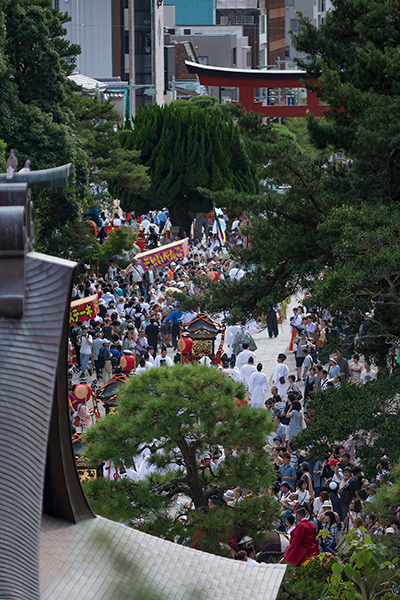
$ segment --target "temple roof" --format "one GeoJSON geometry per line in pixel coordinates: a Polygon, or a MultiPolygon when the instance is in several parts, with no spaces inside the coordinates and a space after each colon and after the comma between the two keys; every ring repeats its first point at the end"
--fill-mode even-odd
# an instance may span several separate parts
{"type": "Polygon", "coordinates": [[[40,578],[41,600],[61,600],[73,598],[82,598],[89,600],[123,599],[144,597],[162,600],[188,600],[192,597],[198,600],[255,600],[275,600],[286,568],[283,564],[256,564],[240,562],[206,553],[154,537],[121,524],[99,517],[72,524],[62,520],[44,516],[42,522],[40,553],[40,578]]]}

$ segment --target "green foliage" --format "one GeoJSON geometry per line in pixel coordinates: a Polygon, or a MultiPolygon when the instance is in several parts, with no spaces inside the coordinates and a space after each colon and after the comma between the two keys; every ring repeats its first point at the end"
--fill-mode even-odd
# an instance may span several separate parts
{"type": "Polygon", "coordinates": [[[172,368],[157,368],[130,379],[121,389],[118,413],[103,418],[86,433],[85,452],[93,463],[111,459],[116,465],[134,465],[136,457],[146,448],[152,449],[149,462],[157,467],[157,471],[138,483],[129,481],[92,483],[87,485],[85,490],[92,505],[98,512],[167,539],[179,538],[180,542],[189,537],[198,548],[217,553],[226,552],[219,546],[220,541],[227,542],[234,529],[255,536],[270,526],[277,509],[276,503],[267,493],[273,477],[270,460],[264,450],[266,436],[273,428],[269,415],[264,411],[247,407],[237,408],[232,396],[244,393],[243,384],[236,384],[220,370],[199,365],[177,365],[172,368]],[[238,448],[238,455],[226,460],[212,473],[199,462],[200,455],[218,445],[238,448]],[[249,489],[254,493],[233,508],[220,505],[208,509],[209,499],[234,486],[249,489]],[[192,501],[194,510],[184,503],[178,506],[173,503],[176,495],[188,497],[192,501]],[[168,471],[170,464],[177,464],[177,470],[168,471]]]}
{"type": "Polygon", "coordinates": [[[99,268],[101,273],[105,273],[107,271],[109,260],[113,255],[124,255],[125,252],[129,252],[134,246],[137,236],[129,227],[121,227],[109,233],[108,238],[101,245],[96,242],[95,253],[94,253],[99,260],[99,268]]]}
{"type": "Polygon", "coordinates": [[[6,170],[6,158],[5,154],[6,150],[6,145],[4,141],[0,139],[0,172],[5,172],[6,170]]]}
{"type": "Polygon", "coordinates": [[[52,255],[86,264],[88,264],[97,254],[99,245],[90,230],[88,223],[84,221],[76,220],[71,222],[67,222],[58,230],[54,234],[50,239],[46,247],[46,252],[52,255]]]}
{"type": "Polygon", "coordinates": [[[392,599],[395,591],[400,582],[400,572],[398,568],[398,558],[389,559],[388,548],[382,543],[374,543],[369,535],[365,533],[363,542],[359,540],[352,529],[346,537],[345,542],[348,546],[344,556],[336,555],[332,568],[332,574],[328,579],[328,584],[321,598],[332,600],[364,600],[381,598],[392,599]]]}
{"type": "MultiPolygon", "coordinates": [[[[260,196],[246,196],[239,198],[230,192],[216,194],[219,204],[234,206],[237,213],[242,209],[249,221],[248,233],[252,244],[250,249],[234,249],[234,254],[249,268],[250,274],[237,284],[207,285],[204,304],[214,310],[229,309],[233,298],[236,309],[233,320],[242,315],[259,314],[297,291],[308,289],[319,306],[330,306],[332,312],[351,310],[355,325],[359,326],[367,311],[372,317],[373,326],[367,340],[357,349],[367,355],[375,355],[379,366],[386,366],[387,357],[398,344],[400,337],[400,280],[397,275],[399,256],[399,199],[400,179],[398,134],[400,109],[397,78],[400,34],[399,16],[396,4],[385,0],[336,0],[325,24],[317,29],[306,19],[302,19],[302,31],[293,38],[297,49],[307,55],[304,61],[298,61],[311,77],[319,78],[318,85],[307,83],[330,108],[323,119],[308,117],[308,139],[299,133],[298,140],[303,150],[299,152],[290,140],[281,140],[251,114],[238,116],[248,155],[253,164],[258,164],[260,179],[276,185],[286,184],[286,193],[278,196],[268,191],[260,196]],[[309,141],[315,146],[311,152],[309,141]]],[[[302,128],[294,121],[287,120],[287,126],[296,133],[302,128]]]]}
{"type": "Polygon", "coordinates": [[[390,472],[390,480],[393,484],[381,485],[377,492],[374,499],[374,510],[377,514],[381,514],[387,518],[396,518],[397,510],[399,505],[400,491],[400,461],[398,461],[390,472]]]}
{"type": "Polygon", "coordinates": [[[398,567],[398,543],[390,536],[376,537],[373,541],[363,528],[364,540],[360,541],[354,530],[350,531],[340,545],[336,553],[330,554],[323,554],[310,560],[306,565],[297,569],[289,568],[286,574],[277,600],[288,600],[292,598],[299,600],[350,600],[391,599],[397,595],[400,582],[400,571],[398,567]]]}
{"type": "Polygon", "coordinates": [[[303,151],[309,158],[314,159],[318,156],[318,152],[311,142],[310,137],[307,126],[307,120],[301,117],[296,118],[285,118],[284,123],[285,127],[292,133],[294,134],[297,142],[299,144],[303,151]]]}
{"type": "Polygon", "coordinates": [[[317,228],[325,209],[323,192],[326,181],[325,155],[311,161],[304,153],[292,135],[282,135],[282,128],[263,124],[261,115],[238,111],[237,116],[247,155],[252,164],[257,167],[257,178],[264,183],[288,186],[285,194],[280,194],[266,186],[261,188],[258,195],[233,192],[217,192],[213,195],[218,205],[229,206],[237,214],[245,214],[249,221],[244,233],[251,239],[251,245],[245,249],[234,248],[231,253],[248,269],[248,274],[238,282],[219,281],[216,285],[206,280],[203,285],[204,293],[199,299],[199,305],[214,313],[229,309],[231,322],[237,322],[241,316],[258,315],[268,312],[270,306],[290,296],[300,287],[307,290],[314,281],[316,273],[320,272],[326,264],[326,253],[317,246],[319,239],[317,228]]]}
{"type": "Polygon", "coordinates": [[[397,4],[383,0],[336,0],[325,24],[317,29],[304,18],[302,22],[302,32],[293,37],[296,48],[307,53],[307,60],[299,62],[310,76],[318,77],[320,84],[315,90],[322,101],[331,107],[323,119],[309,118],[309,132],[315,147],[344,153],[352,159],[350,169],[337,162],[336,181],[331,181],[327,192],[329,211],[319,226],[320,234],[330,242],[331,250],[327,258],[329,270],[320,285],[315,287],[315,299],[322,304],[334,300],[333,310],[340,306],[342,310],[354,309],[356,314],[362,315],[365,311],[375,309],[373,339],[365,351],[378,353],[380,363],[384,365],[384,357],[400,336],[399,289],[394,264],[398,262],[399,232],[398,194],[400,177],[398,149],[399,114],[398,81],[394,74],[398,69],[400,27],[397,4]]]}
{"type": "Polygon", "coordinates": [[[126,150],[119,147],[109,154],[108,158],[98,161],[98,166],[100,169],[99,177],[103,180],[109,183],[108,188],[114,199],[119,199],[127,194],[136,194],[145,193],[150,184],[150,178],[148,174],[148,167],[139,164],[140,155],[139,151],[126,150]]]}
{"type": "MultiPolygon", "coordinates": [[[[65,33],[63,25],[68,18],[49,8],[49,2],[39,1],[7,0],[2,3],[0,30],[3,34],[0,59],[0,66],[3,70],[0,80],[0,137],[5,143],[8,151],[13,147],[21,165],[29,158],[33,169],[44,169],[73,161],[73,169],[69,189],[38,191],[33,194],[38,225],[38,246],[46,251],[50,244],[55,247],[55,239],[65,225],[77,218],[80,206],[87,192],[87,167],[86,158],[72,130],[69,110],[63,105],[69,85],[66,76],[73,64],[74,57],[79,50],[78,46],[71,46],[63,37],[65,33]]],[[[65,254],[67,249],[61,248],[60,253],[65,254]]]]}
{"type": "Polygon", "coordinates": [[[212,98],[202,101],[151,107],[139,112],[135,120],[134,129],[125,138],[124,149],[141,151],[141,162],[149,169],[151,184],[147,191],[137,194],[123,190],[121,194],[121,204],[125,210],[134,210],[139,214],[150,209],[169,208],[172,223],[181,227],[181,232],[188,234],[192,218],[191,213],[211,211],[213,201],[199,192],[198,187],[207,188],[213,192],[229,188],[245,193],[249,192],[254,193],[257,188],[255,173],[245,154],[239,132],[230,116],[214,108],[212,98]]]}
{"type": "Polygon", "coordinates": [[[326,586],[327,579],[331,572],[331,558],[324,554],[312,558],[309,562],[299,568],[288,565],[278,596],[278,600],[289,600],[292,598],[299,600],[319,600],[326,586]]]}
{"type": "Polygon", "coordinates": [[[338,389],[330,389],[317,395],[308,403],[309,407],[313,412],[313,416],[307,428],[296,437],[296,442],[301,448],[312,444],[314,455],[320,457],[330,450],[333,444],[346,439],[351,435],[357,440],[356,432],[362,429],[370,433],[374,444],[367,445],[359,451],[366,473],[372,475],[376,473],[376,465],[381,457],[387,454],[392,462],[400,460],[400,446],[398,434],[400,424],[396,396],[400,382],[400,373],[397,368],[392,374],[380,377],[375,381],[369,382],[365,386],[345,385],[338,389]]]}

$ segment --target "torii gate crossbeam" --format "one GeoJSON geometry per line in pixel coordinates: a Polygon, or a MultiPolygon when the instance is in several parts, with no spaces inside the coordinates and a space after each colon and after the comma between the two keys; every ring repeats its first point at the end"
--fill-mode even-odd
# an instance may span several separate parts
{"type": "Polygon", "coordinates": [[[184,61],[190,73],[198,74],[201,85],[217,87],[228,87],[239,88],[239,102],[246,110],[260,113],[267,117],[306,117],[307,111],[319,117],[330,107],[326,105],[320,105],[318,96],[307,89],[307,103],[303,105],[271,105],[263,106],[261,102],[255,100],[255,88],[304,88],[304,80],[308,78],[305,71],[297,70],[280,70],[276,69],[268,70],[242,69],[219,67],[184,61]]]}

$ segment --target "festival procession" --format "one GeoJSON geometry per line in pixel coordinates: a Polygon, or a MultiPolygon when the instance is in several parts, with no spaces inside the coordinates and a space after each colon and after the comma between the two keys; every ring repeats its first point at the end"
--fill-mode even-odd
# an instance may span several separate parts
{"type": "Polygon", "coordinates": [[[371,0],[0,0],[0,388],[0,600],[389,600],[400,597],[400,148],[400,2],[371,0]]]}
{"type": "MultiPolygon", "coordinates": [[[[330,556],[350,531],[355,531],[355,539],[363,541],[365,535],[398,535],[400,513],[386,519],[375,510],[374,496],[382,485],[393,485],[388,476],[391,466],[387,456],[383,455],[371,476],[364,475],[362,453],[373,442],[370,433],[362,429],[316,454],[313,444],[298,442],[298,437],[318,416],[318,406],[311,400],[318,392],[326,396],[344,386],[369,386],[377,377],[379,368],[370,360],[348,352],[350,316],[344,313],[339,321],[332,318],[328,308],[311,305],[306,292],[299,298],[288,298],[261,318],[232,323],[227,313],[214,316],[183,307],[186,299],[195,299],[204,277],[215,283],[240,280],[246,271],[232,260],[227,250],[230,246],[247,244],[248,240],[241,230],[241,218],[229,222],[223,211],[217,210],[207,217],[207,235],[203,221],[201,238],[171,236],[168,211],[157,211],[135,218],[130,215],[115,219],[102,214],[102,229],[109,223],[114,227],[131,228],[139,234],[132,256],[126,256],[121,268],[118,258],[112,256],[106,273],[87,272],[76,281],[71,301],[69,351],[69,402],[74,445],[80,449],[87,434],[92,443],[103,438],[89,435],[90,429],[106,415],[118,412],[120,386],[132,379],[139,380],[159,370],[158,382],[172,383],[170,373],[197,364],[219,373],[241,386],[233,399],[237,407],[261,410],[273,425],[263,442],[263,448],[272,468],[269,496],[279,502],[280,512],[270,529],[254,535],[254,525],[234,525],[225,548],[234,559],[259,563],[279,560],[297,567],[319,556],[330,556]],[[339,343],[335,353],[326,354],[325,349],[331,336],[339,343]]],[[[82,481],[99,478],[120,483],[128,479],[137,483],[149,481],[153,474],[179,471],[182,463],[162,459],[175,454],[159,440],[144,440],[136,445],[137,453],[126,465],[122,459],[115,463],[111,455],[95,468],[76,455],[82,481]]],[[[196,451],[195,460],[204,477],[200,480],[204,497],[210,507],[242,507],[259,489],[244,488],[233,477],[229,488],[223,489],[218,481],[218,472],[244,449],[235,445],[236,433],[222,444],[210,442],[205,452],[196,451]]],[[[184,524],[196,503],[193,494],[176,484],[173,509],[184,524]]],[[[184,543],[201,548],[196,534],[184,543]]],[[[146,389],[138,384],[133,390],[146,389]]]]}

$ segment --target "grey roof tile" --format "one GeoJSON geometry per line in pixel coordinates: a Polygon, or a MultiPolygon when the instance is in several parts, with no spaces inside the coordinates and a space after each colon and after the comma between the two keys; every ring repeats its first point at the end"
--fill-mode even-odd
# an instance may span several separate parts
{"type": "Polygon", "coordinates": [[[40,579],[42,600],[61,600],[65,598],[82,596],[87,600],[124,600],[132,597],[132,593],[152,591],[164,600],[219,600],[222,596],[240,600],[275,600],[285,571],[285,565],[251,565],[234,561],[168,542],[100,517],[84,521],[75,525],[45,516],[42,522],[40,554],[40,579]]]}

